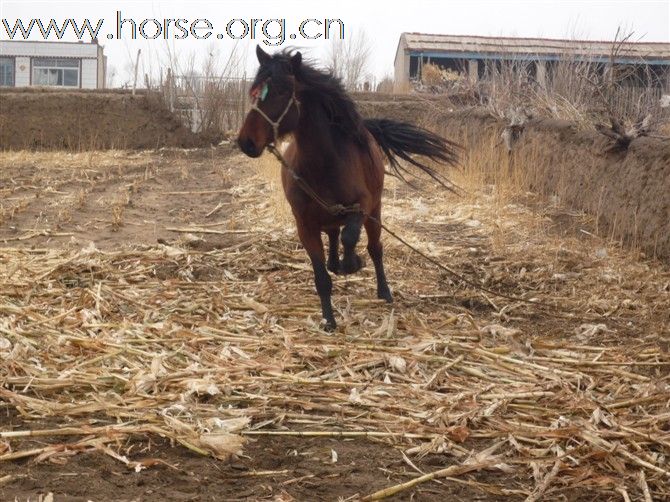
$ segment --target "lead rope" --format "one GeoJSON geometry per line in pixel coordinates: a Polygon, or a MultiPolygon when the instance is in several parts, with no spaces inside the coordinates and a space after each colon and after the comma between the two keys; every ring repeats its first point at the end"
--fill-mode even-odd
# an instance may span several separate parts
{"type": "Polygon", "coordinates": [[[535,301],[507,294],[489,289],[476,283],[446,266],[432,257],[426,254],[412,245],[388,227],[378,219],[362,211],[359,204],[355,204],[350,206],[344,206],[340,204],[329,204],[316,193],[302,177],[289,165],[273,143],[267,146],[268,150],[273,154],[284,168],[286,168],[304,192],[330,214],[339,215],[347,213],[360,213],[364,216],[378,223],[383,230],[402,244],[438,268],[453,277],[476,289],[494,296],[513,301],[520,302],[532,305],[546,307],[556,311],[551,314],[558,317],[574,319],[574,316],[564,315],[560,312],[559,308],[554,305],[537,300],[535,301]]]}
{"type": "Polygon", "coordinates": [[[283,111],[277,119],[273,120],[264,112],[258,106],[258,98],[254,99],[251,104],[250,109],[255,111],[265,120],[270,124],[273,130],[273,138],[271,143],[267,146],[268,150],[272,152],[282,165],[286,167],[303,191],[331,214],[336,216],[351,213],[357,213],[362,212],[358,203],[351,206],[346,206],[339,204],[330,205],[324,200],[292,169],[288,165],[281,154],[277,149],[275,145],[279,135],[279,128],[282,121],[289,111],[292,105],[295,104],[299,114],[300,112],[300,103],[296,96],[295,85],[293,92],[283,111]]]}
{"type": "Polygon", "coordinates": [[[378,219],[365,213],[358,203],[348,206],[340,204],[330,204],[323,199],[311,187],[286,161],[275,145],[279,136],[278,131],[283,119],[294,103],[300,113],[300,103],[297,99],[294,86],[292,95],[283,111],[275,122],[257,106],[258,98],[253,101],[250,108],[260,114],[271,126],[273,130],[273,141],[267,145],[267,149],[275,156],[280,163],[292,176],[304,192],[325,210],[332,215],[342,215],[352,213],[359,213],[379,224],[383,230],[402,244],[435,266],[449,275],[476,289],[500,298],[537,306],[543,306],[556,311],[552,314],[558,317],[573,318],[574,316],[561,315],[557,306],[538,301],[534,301],[492,290],[480,285],[451,269],[413,246],[389,228],[378,219]]]}

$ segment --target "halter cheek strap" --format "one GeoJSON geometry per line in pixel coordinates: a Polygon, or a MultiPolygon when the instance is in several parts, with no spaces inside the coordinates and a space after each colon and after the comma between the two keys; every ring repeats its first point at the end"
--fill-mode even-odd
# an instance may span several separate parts
{"type": "Polygon", "coordinates": [[[273,120],[264,112],[258,107],[259,95],[257,94],[253,96],[253,100],[251,104],[250,110],[254,110],[270,124],[273,130],[273,139],[272,144],[274,144],[278,138],[279,134],[279,128],[282,121],[289,111],[291,106],[295,104],[299,114],[300,108],[300,103],[295,94],[295,85],[294,87],[292,95],[283,111],[277,119],[278,120],[273,120]]]}

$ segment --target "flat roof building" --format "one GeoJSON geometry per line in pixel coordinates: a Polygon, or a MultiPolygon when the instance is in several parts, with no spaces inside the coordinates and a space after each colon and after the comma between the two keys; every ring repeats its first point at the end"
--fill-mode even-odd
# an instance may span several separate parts
{"type": "Polygon", "coordinates": [[[56,42],[24,40],[20,41],[0,41],[0,87],[16,87],[41,86],[89,89],[104,88],[106,75],[106,57],[101,46],[95,40],[89,43],[79,42],[56,42]]]}
{"type": "Polygon", "coordinates": [[[522,38],[405,33],[400,36],[394,63],[395,91],[406,89],[411,80],[420,79],[422,66],[428,63],[467,74],[470,79],[477,80],[486,76],[487,66],[503,61],[528,62],[538,80],[544,80],[552,66],[559,61],[584,61],[602,65],[644,66],[650,69],[651,81],[644,84],[668,88],[670,84],[670,43],[638,42],[614,43],[616,42],[533,38],[522,38]]]}

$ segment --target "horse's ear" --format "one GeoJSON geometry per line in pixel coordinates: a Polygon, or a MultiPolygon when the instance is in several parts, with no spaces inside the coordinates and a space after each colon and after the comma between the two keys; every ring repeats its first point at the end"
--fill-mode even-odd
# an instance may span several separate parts
{"type": "Polygon", "coordinates": [[[299,71],[302,60],[302,56],[300,52],[298,51],[292,56],[290,60],[292,73],[296,75],[299,71]]]}
{"type": "Polygon", "coordinates": [[[271,56],[262,49],[260,45],[257,45],[256,49],[256,53],[258,60],[261,65],[263,65],[269,62],[271,58],[271,56]]]}

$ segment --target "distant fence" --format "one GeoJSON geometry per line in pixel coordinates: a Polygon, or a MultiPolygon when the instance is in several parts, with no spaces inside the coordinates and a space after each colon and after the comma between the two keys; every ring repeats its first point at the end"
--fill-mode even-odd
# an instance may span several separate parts
{"type": "MultiPolygon", "coordinates": [[[[195,75],[183,75],[173,76],[169,70],[157,89],[163,97],[168,108],[179,117],[182,122],[194,132],[199,133],[236,131],[240,128],[249,109],[250,101],[248,93],[252,80],[246,77],[206,77],[195,75]]],[[[583,112],[607,113],[608,108],[621,118],[638,116],[641,110],[660,111],[660,103],[664,91],[658,87],[618,86],[608,89],[607,96],[597,95],[596,89],[574,77],[564,86],[557,86],[555,81],[545,89],[552,98],[579,108],[583,112]],[[597,111],[593,106],[604,108],[597,111]]],[[[542,86],[536,82],[519,83],[516,77],[503,75],[502,78],[483,79],[476,83],[471,82],[465,77],[439,85],[427,85],[422,82],[413,82],[406,91],[414,93],[457,94],[463,91],[470,91],[484,100],[493,99],[498,105],[515,94],[522,94],[529,98],[528,90],[533,89],[539,90],[542,86]]],[[[369,79],[349,91],[358,92],[377,92],[382,87],[373,79],[369,79]]],[[[533,103],[523,100],[525,105],[533,103]]]]}
{"type": "Polygon", "coordinates": [[[158,89],[162,95],[168,108],[195,132],[220,131],[224,132],[239,129],[248,110],[249,104],[248,92],[250,80],[245,77],[206,77],[194,75],[186,75],[174,76],[168,70],[166,78],[161,81],[158,89]]]}
{"type": "MultiPolygon", "coordinates": [[[[234,131],[240,128],[248,111],[250,103],[248,92],[252,81],[245,76],[239,77],[208,77],[196,75],[173,75],[169,69],[166,75],[158,85],[158,90],[162,95],[168,108],[180,118],[192,131],[200,133],[214,130],[223,132],[234,131]]],[[[372,92],[376,91],[378,85],[377,80],[371,77],[350,90],[355,92],[360,91],[372,92]]]]}

